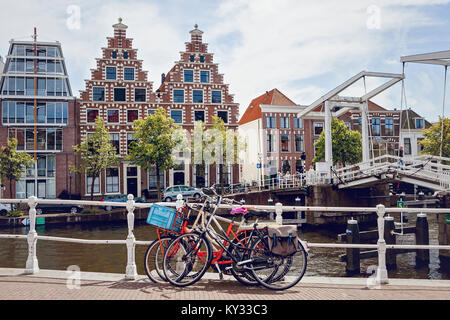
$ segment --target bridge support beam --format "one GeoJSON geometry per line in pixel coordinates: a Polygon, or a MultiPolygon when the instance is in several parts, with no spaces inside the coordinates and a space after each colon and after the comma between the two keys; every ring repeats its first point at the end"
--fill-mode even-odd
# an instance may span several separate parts
{"type": "Polygon", "coordinates": [[[332,119],[331,114],[331,109],[332,105],[329,101],[325,101],[324,103],[325,119],[324,123],[325,139],[325,161],[327,166],[327,170],[331,170],[330,169],[333,163],[332,148],[332,128],[331,123],[332,119]]]}
{"type": "Polygon", "coordinates": [[[368,113],[368,104],[367,99],[363,104],[361,110],[361,114],[362,136],[362,162],[366,162],[370,160],[370,147],[369,134],[368,113]]]}

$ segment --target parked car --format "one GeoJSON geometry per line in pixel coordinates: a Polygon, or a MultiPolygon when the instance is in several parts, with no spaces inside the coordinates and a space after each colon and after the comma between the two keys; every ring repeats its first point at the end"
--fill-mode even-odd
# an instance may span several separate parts
{"type": "Polygon", "coordinates": [[[183,198],[190,197],[199,198],[203,196],[204,194],[201,189],[196,188],[184,185],[177,185],[175,186],[169,187],[164,190],[162,194],[162,197],[163,201],[167,202],[176,201],[177,197],[178,194],[182,194],[183,198]]]}
{"type": "Polygon", "coordinates": [[[11,205],[9,204],[4,204],[0,203],[0,216],[5,216],[10,210],[11,212],[11,205]]]}
{"type": "Polygon", "coordinates": [[[71,204],[45,204],[39,203],[36,207],[36,214],[41,215],[39,214],[52,213],[77,213],[83,210],[83,206],[79,205],[71,204]]]}
{"type": "MultiPolygon", "coordinates": [[[[127,195],[123,194],[118,194],[116,195],[105,195],[102,199],[101,201],[104,202],[127,202],[128,198],[127,195]]],[[[110,211],[115,208],[119,208],[120,207],[110,206],[102,206],[99,208],[106,210],[106,211],[110,211]]],[[[147,202],[143,199],[139,197],[134,197],[134,201],[137,203],[144,203],[147,202]]]]}

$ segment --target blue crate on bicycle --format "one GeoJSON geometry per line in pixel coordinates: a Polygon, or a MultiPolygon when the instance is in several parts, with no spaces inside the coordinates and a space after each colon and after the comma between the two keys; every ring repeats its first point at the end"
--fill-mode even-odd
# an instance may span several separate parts
{"type": "Polygon", "coordinates": [[[152,204],[147,219],[146,223],[171,231],[178,232],[180,231],[183,220],[177,213],[177,210],[173,208],[163,206],[156,204],[152,204]]]}

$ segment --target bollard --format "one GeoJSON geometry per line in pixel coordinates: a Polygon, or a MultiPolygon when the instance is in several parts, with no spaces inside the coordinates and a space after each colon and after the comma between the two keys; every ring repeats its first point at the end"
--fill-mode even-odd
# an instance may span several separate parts
{"type": "MultiPolygon", "coordinates": [[[[384,237],[386,244],[396,244],[396,238],[395,233],[394,235],[395,229],[394,218],[390,216],[388,216],[384,218],[384,237]]],[[[395,269],[396,267],[396,254],[394,250],[395,249],[387,249],[386,252],[386,266],[388,270],[395,269]]]]}
{"type": "Polygon", "coordinates": [[[180,193],[179,195],[178,193],[176,203],[176,207],[177,211],[180,207],[184,206],[184,202],[183,197],[180,193]]]}
{"type": "Polygon", "coordinates": [[[126,240],[127,252],[127,263],[126,270],[125,279],[130,280],[136,280],[137,276],[137,268],[135,262],[135,252],[136,242],[135,237],[133,233],[134,227],[134,213],[135,205],[134,196],[129,193],[126,207],[128,212],[127,216],[128,228],[128,235],[126,240]]]}
{"type": "Polygon", "coordinates": [[[30,196],[28,199],[29,210],[30,228],[29,232],[27,236],[28,248],[28,257],[26,262],[26,266],[25,273],[28,274],[33,274],[39,271],[38,261],[37,258],[36,251],[37,237],[37,233],[35,229],[36,219],[36,210],[37,202],[38,198],[34,196],[30,196]]]}
{"type": "Polygon", "coordinates": [[[276,223],[281,225],[283,224],[282,211],[282,204],[280,203],[276,203],[275,208],[276,217],[275,220],[276,223]]]}
{"type": "Polygon", "coordinates": [[[377,217],[377,222],[379,238],[377,242],[378,249],[378,265],[376,275],[376,284],[385,284],[389,283],[387,270],[386,265],[386,243],[384,239],[384,219],[383,219],[385,212],[385,206],[381,204],[376,206],[378,218],[377,217]]]}
{"type": "MultiPolygon", "coordinates": [[[[416,235],[416,245],[429,245],[429,228],[427,219],[427,215],[424,213],[417,214],[415,237],[416,235]]],[[[429,250],[417,249],[416,252],[416,265],[427,264],[430,260],[430,254],[429,250]]]]}
{"type": "MultiPolygon", "coordinates": [[[[360,248],[356,248],[352,249],[347,247],[346,252],[347,259],[346,260],[346,272],[351,274],[360,273],[360,248]]],[[[357,220],[347,220],[347,227],[346,232],[347,244],[360,244],[360,235],[359,228],[357,220]]]]}

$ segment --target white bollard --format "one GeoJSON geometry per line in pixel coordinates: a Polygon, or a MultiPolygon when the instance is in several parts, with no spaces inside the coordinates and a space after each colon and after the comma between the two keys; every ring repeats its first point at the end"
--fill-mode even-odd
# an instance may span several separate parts
{"type": "Polygon", "coordinates": [[[176,206],[177,211],[179,208],[184,206],[184,202],[182,194],[178,194],[177,197],[176,206]]]}
{"type": "Polygon", "coordinates": [[[128,212],[127,216],[128,228],[128,235],[126,240],[127,252],[127,263],[126,270],[125,279],[130,280],[136,280],[137,276],[137,269],[135,261],[135,250],[136,242],[135,237],[133,233],[134,227],[134,213],[135,205],[134,196],[129,193],[126,207],[128,212]]]}
{"type": "Polygon", "coordinates": [[[282,215],[282,204],[280,203],[276,203],[275,208],[276,217],[275,220],[276,223],[282,225],[283,220],[282,215]]]}
{"type": "Polygon", "coordinates": [[[389,283],[387,270],[386,265],[386,243],[384,239],[384,224],[385,206],[381,204],[376,206],[377,210],[378,219],[377,219],[379,238],[377,242],[378,248],[378,265],[376,277],[376,284],[385,284],[389,283]]]}
{"type": "Polygon", "coordinates": [[[26,266],[25,273],[28,274],[33,274],[39,271],[39,267],[36,252],[37,237],[37,233],[35,229],[36,219],[36,209],[38,197],[32,196],[28,198],[29,212],[30,228],[29,232],[27,236],[28,248],[28,257],[26,262],[26,266]]]}

